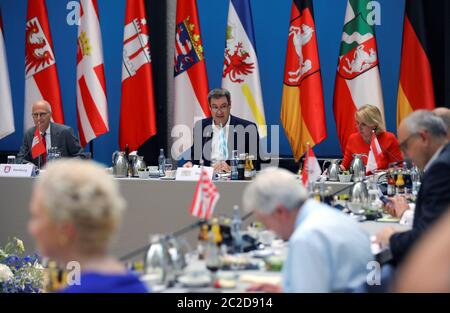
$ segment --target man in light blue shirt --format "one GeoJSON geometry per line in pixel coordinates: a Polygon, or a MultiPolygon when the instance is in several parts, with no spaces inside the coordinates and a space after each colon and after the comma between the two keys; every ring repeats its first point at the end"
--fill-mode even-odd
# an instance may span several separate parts
{"type": "Polygon", "coordinates": [[[247,187],[243,196],[244,210],[249,211],[255,211],[255,217],[276,233],[282,239],[289,240],[287,256],[283,268],[283,287],[265,284],[254,286],[250,290],[274,292],[278,291],[289,292],[336,292],[349,290],[357,287],[364,283],[368,274],[367,264],[374,259],[370,249],[370,238],[358,225],[355,221],[341,212],[316,201],[307,199],[307,192],[295,175],[285,170],[276,168],[270,168],[261,172],[252,184],[247,187]]]}

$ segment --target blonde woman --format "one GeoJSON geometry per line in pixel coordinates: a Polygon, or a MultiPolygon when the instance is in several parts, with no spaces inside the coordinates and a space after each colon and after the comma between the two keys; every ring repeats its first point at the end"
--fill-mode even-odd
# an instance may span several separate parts
{"type": "MultiPolygon", "coordinates": [[[[382,166],[378,169],[384,169],[388,168],[389,163],[398,162],[403,160],[397,139],[394,134],[386,131],[384,122],[380,111],[376,106],[370,105],[364,105],[356,111],[355,116],[357,131],[350,136],[346,146],[343,160],[341,164],[342,169],[348,169],[353,159],[353,154],[364,154],[369,155],[371,141],[373,132],[374,130],[383,153],[382,166]]],[[[367,158],[363,158],[364,163],[367,164],[367,158]]]]}
{"type": "Polygon", "coordinates": [[[30,205],[31,218],[28,225],[29,231],[34,238],[40,254],[63,264],[73,261],[78,262],[81,268],[81,274],[79,283],[67,287],[63,292],[148,292],[144,286],[134,274],[128,272],[124,265],[114,258],[108,255],[108,251],[111,240],[121,221],[122,213],[125,207],[125,203],[119,192],[116,182],[106,174],[106,170],[94,162],[75,159],[66,159],[52,162],[38,178],[34,187],[32,198],[30,205]]]}

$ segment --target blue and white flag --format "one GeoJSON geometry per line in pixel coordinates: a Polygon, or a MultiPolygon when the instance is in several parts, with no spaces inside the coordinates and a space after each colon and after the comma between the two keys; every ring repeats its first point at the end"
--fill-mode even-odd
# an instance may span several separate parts
{"type": "Polygon", "coordinates": [[[13,110],[9,77],[8,70],[6,54],[6,50],[4,45],[3,34],[1,19],[1,14],[0,17],[0,96],[0,139],[4,138],[15,131],[13,114],[13,110]]]}
{"type": "Polygon", "coordinates": [[[259,68],[256,51],[255,39],[251,9],[249,0],[231,0],[229,6],[228,18],[226,36],[226,45],[224,55],[224,65],[222,79],[222,87],[229,90],[231,94],[231,113],[241,118],[244,118],[257,124],[260,137],[265,137],[267,133],[263,101],[260,82],[259,68]]]}

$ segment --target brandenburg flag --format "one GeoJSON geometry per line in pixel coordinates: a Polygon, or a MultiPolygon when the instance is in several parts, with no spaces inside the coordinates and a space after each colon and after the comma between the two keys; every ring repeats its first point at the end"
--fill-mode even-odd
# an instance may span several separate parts
{"type": "Polygon", "coordinates": [[[381,110],[384,119],[384,111],[382,91],[379,69],[378,66],[379,62],[377,52],[377,48],[374,25],[370,19],[371,16],[368,7],[369,0],[348,0],[342,37],[335,84],[334,99],[334,113],[341,150],[344,151],[349,137],[352,133],[357,131],[354,116],[357,109],[364,105],[368,104],[376,106],[381,110]]]}
{"type": "Polygon", "coordinates": [[[400,69],[400,78],[398,90],[397,109],[397,127],[407,115],[416,110],[421,109],[434,109],[436,104],[433,85],[432,72],[429,57],[427,53],[430,49],[426,34],[426,12],[425,7],[431,7],[434,3],[426,4],[426,1],[418,0],[407,0],[404,21],[401,68],[400,69]]]}
{"type": "Polygon", "coordinates": [[[307,149],[307,142],[312,147],[327,137],[321,75],[312,2],[311,0],[294,0],[292,6],[285,67],[281,113],[281,120],[292,149],[294,157],[298,161],[307,149]]]}
{"type": "Polygon", "coordinates": [[[231,113],[239,117],[254,122],[257,126],[260,137],[266,137],[267,133],[263,99],[261,90],[259,70],[251,9],[250,0],[231,0],[229,6],[226,36],[226,45],[224,55],[224,64],[222,78],[222,87],[229,90],[231,94],[231,113]]]}

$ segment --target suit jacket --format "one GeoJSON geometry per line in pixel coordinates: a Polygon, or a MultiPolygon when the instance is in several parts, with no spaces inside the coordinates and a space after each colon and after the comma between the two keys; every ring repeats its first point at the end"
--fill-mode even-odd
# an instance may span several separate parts
{"type": "MultiPolygon", "coordinates": [[[[239,153],[247,153],[255,156],[254,166],[256,170],[260,170],[259,139],[259,135],[256,124],[247,120],[230,115],[229,129],[227,142],[228,146],[228,153],[229,159],[232,159],[232,150],[238,150],[239,153]],[[248,131],[245,132],[246,127],[248,131]]],[[[191,160],[195,164],[199,164],[200,159],[202,159],[205,166],[211,166],[211,153],[213,132],[212,127],[213,119],[211,117],[197,121],[194,127],[193,145],[191,148],[191,160]]]]}
{"type": "MultiPolygon", "coordinates": [[[[55,123],[51,123],[50,132],[51,139],[51,143],[52,147],[57,147],[60,152],[62,157],[75,157],[82,156],[83,150],[80,145],[78,140],[75,136],[72,128],[68,126],[60,124],[55,123]]],[[[36,128],[37,127],[33,126],[26,131],[24,135],[23,143],[18,154],[17,158],[19,163],[23,163],[32,162],[37,166],[40,157],[33,159],[31,153],[32,142],[36,128]]]]}
{"type": "Polygon", "coordinates": [[[410,249],[417,241],[420,237],[446,210],[450,204],[450,144],[446,144],[439,155],[423,175],[421,187],[418,194],[414,215],[414,220],[412,229],[408,231],[394,234],[390,239],[390,247],[393,257],[393,261],[398,264],[406,256],[410,249]]]}

